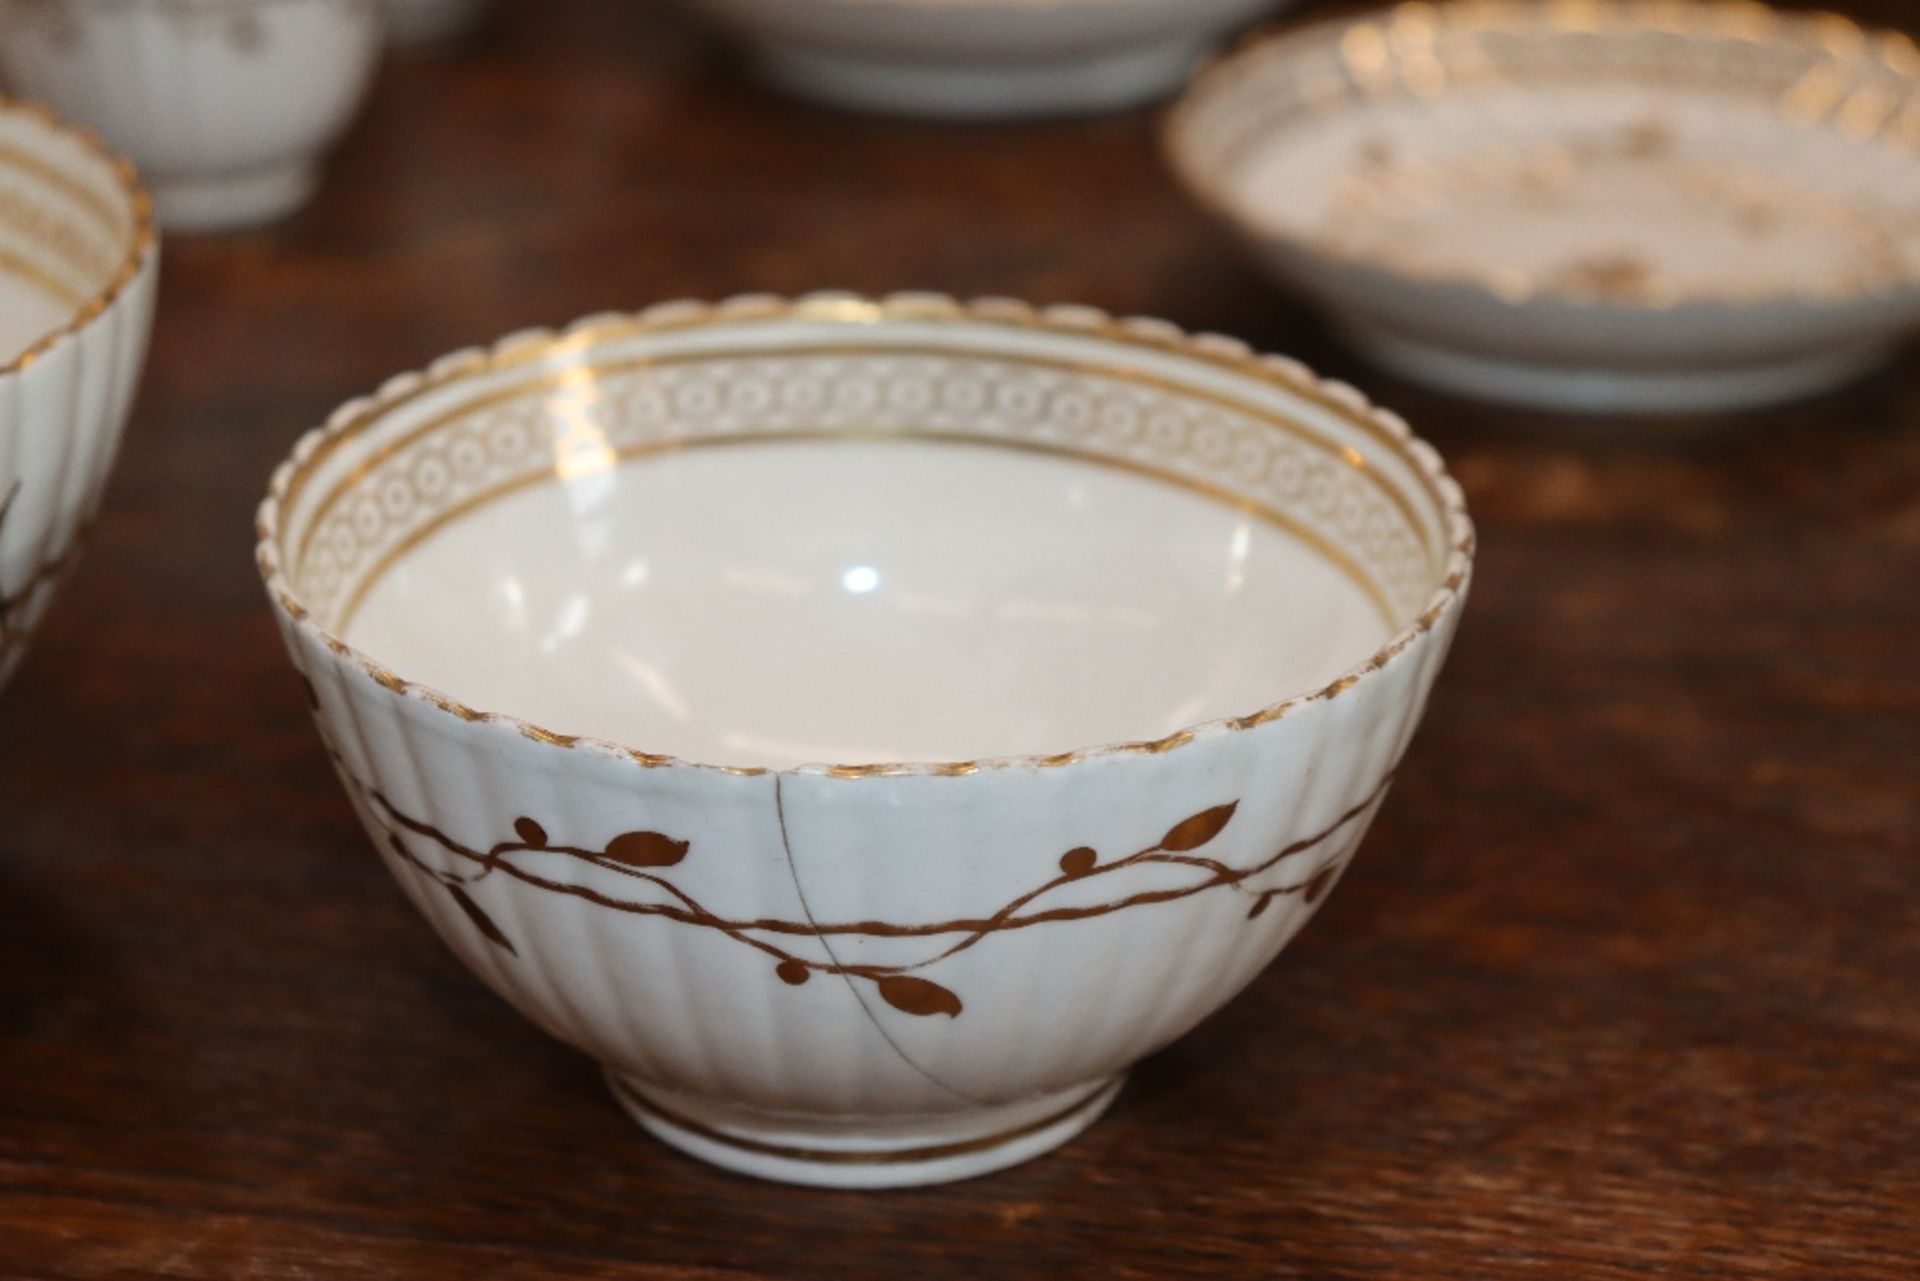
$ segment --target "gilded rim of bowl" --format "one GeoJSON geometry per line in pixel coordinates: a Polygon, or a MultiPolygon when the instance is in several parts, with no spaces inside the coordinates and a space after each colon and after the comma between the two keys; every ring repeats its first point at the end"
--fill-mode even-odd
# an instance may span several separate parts
{"type": "Polygon", "coordinates": [[[158,243],[152,201],[131,160],[107,145],[94,130],[73,124],[42,104],[0,95],[0,113],[28,118],[105,163],[129,199],[133,224],[128,253],[106,286],[71,314],[65,323],[45,334],[0,367],[0,379],[22,372],[58,345],[74,338],[115,306],[149,262],[158,243]]]}
{"type": "MultiPolygon", "coordinates": [[[[1781,10],[1756,0],[1402,0],[1397,3],[1299,20],[1282,19],[1252,31],[1204,67],[1164,117],[1161,150],[1178,180],[1209,213],[1248,237],[1304,256],[1386,276],[1420,288],[1470,290],[1510,307],[1551,304],[1645,314],[1693,306],[1746,307],[1772,305],[1830,308],[1920,292],[1920,280],[1910,276],[1878,289],[1824,290],[1798,288],[1743,291],[1736,288],[1663,291],[1645,296],[1592,292],[1530,277],[1520,280],[1498,270],[1452,271],[1420,267],[1390,256],[1355,253],[1329,246],[1310,233],[1252,222],[1229,192],[1225,175],[1189,153],[1191,123],[1251,62],[1284,58],[1296,42],[1321,33],[1375,28],[1390,34],[1401,31],[1504,32],[1524,25],[1548,36],[1661,33],[1691,39],[1732,39],[1822,54],[1815,71],[1868,64],[1908,84],[1906,98],[1893,101],[1869,131],[1852,131],[1863,141],[1878,137],[1920,158],[1920,44],[1902,31],[1867,26],[1847,16],[1827,10],[1781,10]]],[[[1817,109],[1799,108],[1804,124],[1825,124],[1866,82],[1853,76],[1817,109]]],[[[1775,107],[1794,113],[1793,90],[1775,107]]]]}
{"type": "Polygon", "coordinates": [[[833,292],[790,298],[750,294],[715,303],[672,301],[637,313],[588,316],[561,330],[529,330],[510,335],[488,348],[471,348],[443,357],[424,370],[390,378],[374,395],[345,403],[321,426],[306,433],[275,472],[257,515],[257,565],[276,608],[319,644],[381,686],[466,721],[504,724],[533,742],[615,756],[649,768],[676,766],[743,776],[786,774],[855,778],[893,776],[959,776],[995,769],[1050,768],[1111,756],[1166,753],[1217,733],[1249,730],[1282,718],[1298,706],[1335,698],[1363,682],[1420,641],[1458,606],[1470,576],[1477,537],[1461,491],[1432,447],[1413,434],[1405,421],[1344,383],[1322,379],[1296,360],[1258,353],[1236,338],[1187,332],[1168,322],[1149,318],[1116,318],[1094,308],[1071,306],[1039,308],[1012,299],[988,298],[965,303],[940,294],[904,293],[878,298],[833,292]],[[1119,348],[1180,356],[1281,389],[1336,415],[1391,447],[1439,499],[1447,537],[1442,579],[1419,614],[1368,658],[1318,690],[1288,697],[1246,715],[1208,720],[1159,739],[1105,744],[1051,755],[1009,755],[962,761],[799,766],[787,768],[731,766],[650,753],[609,740],[559,733],[510,714],[485,712],[399,675],[314,621],[285,574],[279,545],[281,512],[297,497],[315,466],[380,421],[390,410],[420,395],[505,368],[568,356],[620,338],[771,321],[829,322],[851,326],[938,321],[1098,339],[1119,348]]]}

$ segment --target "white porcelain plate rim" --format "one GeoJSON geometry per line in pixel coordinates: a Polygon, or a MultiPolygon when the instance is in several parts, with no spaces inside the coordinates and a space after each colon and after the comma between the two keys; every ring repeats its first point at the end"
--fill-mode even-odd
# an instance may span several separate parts
{"type": "Polygon", "coordinates": [[[276,471],[257,517],[257,562],[275,606],[288,622],[379,685],[467,721],[505,725],[534,742],[625,759],[647,767],[678,766],[738,775],[827,774],[839,777],[966,774],[993,769],[1050,767],[1117,755],[1168,752],[1215,735],[1249,730],[1280,718],[1302,704],[1336,697],[1366,680],[1423,639],[1460,604],[1470,577],[1476,535],[1462,493],[1437,454],[1399,419],[1347,385],[1321,379],[1284,357],[1261,356],[1233,338],[1187,332],[1164,321],[1142,318],[1117,319],[1087,307],[1034,308],[1002,298],[963,303],[939,294],[899,294],[877,299],[845,293],[820,293],[792,299],[752,294],[718,303],[673,302],[630,315],[594,315],[559,330],[523,330],[491,346],[453,353],[421,371],[392,378],[375,395],[343,404],[323,426],[307,432],[276,471]],[[1121,358],[1153,352],[1185,358],[1215,374],[1223,371],[1319,404],[1388,445],[1437,498],[1445,543],[1436,587],[1419,613],[1372,654],[1321,689],[1289,697],[1245,715],[1205,721],[1152,741],[1110,743],[1052,755],[1013,755],[954,762],[909,762],[853,765],[811,764],[783,769],[731,766],[651,753],[616,742],[555,732],[511,715],[482,711],[395,673],[316,620],[290,578],[281,549],[282,518],[319,462],[390,410],[426,392],[481,376],[522,361],[589,348],[610,335],[627,336],[777,320],[872,326],[890,321],[939,322],[1096,338],[1121,358]]]}

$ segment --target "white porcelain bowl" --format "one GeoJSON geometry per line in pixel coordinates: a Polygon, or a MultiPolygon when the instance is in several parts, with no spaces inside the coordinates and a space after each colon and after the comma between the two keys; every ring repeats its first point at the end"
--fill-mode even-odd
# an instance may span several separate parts
{"type": "Polygon", "coordinates": [[[980,118],[1098,112],[1144,103],[1174,91],[1214,43],[1277,5],[1280,0],[688,0],[746,39],[770,80],[806,96],[845,106],[917,115],[980,118]]]}
{"type": "Polygon", "coordinates": [[[1173,116],[1167,135],[1172,161],[1191,189],[1243,235],[1274,275],[1319,299],[1358,347],[1408,376],[1486,398],[1585,411],[1729,409],[1813,393],[1882,362],[1920,318],[1920,53],[1906,36],[1869,33],[1833,15],[1787,15],[1745,2],[1462,0],[1332,18],[1253,41],[1203,75],[1173,116]]]}
{"type": "Polygon", "coordinates": [[[1064,1142],[1106,1107],[1128,1065],[1177,1037],[1249,982],[1304,923],[1350,858],[1397,769],[1457,623],[1474,539],[1458,491],[1431,450],[1355,393],[1232,342],[1085,311],[904,296],[881,303],[834,296],[665,307],[456,355],[345,407],[279,470],[260,516],[259,561],[340,774],[382,854],[413,900],[471,969],[536,1023],[605,1064],[620,1099],[653,1134],[706,1160],[768,1178],[853,1187],[941,1181],[1005,1166],[1064,1142]]]}
{"type": "Polygon", "coordinates": [[[379,0],[0,0],[0,62],[15,89],[93,127],[134,158],[154,193],[159,219],[168,229],[217,229],[256,224],[287,214],[307,201],[318,183],[320,159],[358,110],[381,46],[379,0]]]}
{"type": "Polygon", "coordinates": [[[159,257],[146,197],[127,162],[106,152],[93,136],[60,123],[40,109],[0,99],[0,684],[13,673],[61,575],[75,557],[111,468],[145,357],[159,257]]]}

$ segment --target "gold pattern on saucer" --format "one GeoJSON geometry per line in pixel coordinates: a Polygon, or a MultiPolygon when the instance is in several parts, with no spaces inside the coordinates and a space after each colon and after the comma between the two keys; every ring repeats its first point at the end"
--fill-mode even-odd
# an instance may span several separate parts
{"type": "MultiPolygon", "coordinates": [[[[1004,298],[962,303],[938,294],[902,294],[879,299],[819,293],[794,300],[754,294],[715,304],[669,302],[632,316],[593,316],[563,331],[517,334],[488,349],[457,353],[347,405],[299,442],[259,510],[256,560],[271,596],[290,624],[394,692],[471,723],[499,723],[539,742],[616,756],[643,768],[693,768],[751,777],[778,771],[689,761],[610,742],[553,733],[511,716],[481,710],[395,675],[339,638],[340,611],[391,550],[446,510],[517,477],[533,485],[555,476],[554,425],[573,431],[578,402],[542,380],[579,383],[575,370],[594,350],[631,340],[660,340],[763,323],[802,323],[829,331],[815,358],[838,369],[787,405],[783,430],[813,433],[896,430],[875,408],[903,416],[900,436],[928,429],[918,396],[953,380],[916,379],[905,406],[871,394],[880,383],[844,372],[864,359],[886,362],[894,348],[869,327],[905,323],[1019,341],[980,345],[927,341],[932,358],[983,361],[1024,371],[998,434],[964,392],[951,427],[990,442],[1024,440],[1055,449],[1103,428],[1081,402],[1049,392],[1047,379],[1112,374],[1114,396],[1135,398],[1131,411],[1106,429],[1180,461],[1158,467],[1246,498],[1249,486],[1280,486],[1282,509],[1320,512],[1334,541],[1348,521],[1348,554],[1373,567],[1402,626],[1370,659],[1325,688],[1155,740],[1115,743],[1051,755],[950,762],[899,762],[811,767],[845,779],[971,773],[988,768],[1057,768],[1090,758],[1177,750],[1212,730],[1241,733],[1279,719],[1298,706],[1331,698],[1385,667],[1432,631],[1465,591],[1476,539],[1461,495],[1434,453],[1399,420],[1345,385],[1320,381],[1295,361],[1258,355],[1234,339],[1185,333],[1161,320],[1114,318],[1085,307],[1038,309],[1004,298]],[[1048,335],[1097,342],[1113,350],[1111,362],[1059,362],[1016,347],[1048,335]],[[1270,388],[1336,426],[1312,432],[1254,402],[1270,388]],[[341,455],[408,409],[429,404],[424,419],[355,457],[341,455]],[[857,388],[837,420],[809,400],[828,386],[857,388]],[[1189,400],[1181,415],[1142,414],[1140,405],[1189,400]],[[1311,443],[1348,432],[1374,452],[1311,443]],[[1224,375],[1247,387],[1246,399],[1208,391],[1224,375]]],[[[742,408],[765,419],[768,378],[716,379],[716,373],[755,355],[749,347],[692,360],[664,352],[626,361],[601,361],[593,380],[598,426],[613,459],[648,440],[684,439],[687,420],[746,431],[742,408]]]]}
{"type": "Polygon", "coordinates": [[[1404,3],[1373,15],[1285,25],[1254,35],[1202,75],[1170,117],[1166,135],[1171,162],[1206,205],[1294,255],[1387,272],[1422,284],[1477,288],[1513,304],[1546,297],[1649,311],[1699,304],[1737,306],[1784,300],[1834,305],[1920,284],[1920,250],[1905,197],[1871,197],[1829,177],[1816,142],[1885,148],[1884,158],[1860,160],[1887,176],[1912,169],[1920,155],[1920,49],[1903,33],[1870,31],[1832,14],[1791,13],[1740,0],[1457,0],[1451,3],[1404,3]],[[1696,209],[1721,211],[1730,229],[1764,235],[1796,225],[1833,238],[1833,260],[1783,274],[1764,253],[1751,260],[1771,271],[1688,280],[1660,270],[1634,246],[1598,243],[1542,265],[1436,255],[1434,233],[1398,234],[1386,206],[1426,196],[1474,202],[1545,200],[1597,166],[1612,166],[1616,180],[1669,185],[1696,209]],[[1340,189],[1311,219],[1235,185],[1253,156],[1277,137],[1347,119],[1361,137],[1326,143],[1343,151],[1345,170],[1326,178],[1340,189]],[[1797,170],[1760,148],[1730,154],[1710,126],[1666,108],[1677,90],[1723,95],[1728,107],[1806,142],[1797,170]],[[1570,117],[1607,120],[1592,137],[1542,137],[1552,130],[1512,96],[1522,93],[1575,93],[1601,85],[1645,96],[1640,120],[1622,123],[1602,112],[1568,109],[1570,117]],[[1402,106],[1397,134],[1393,107],[1444,97],[1460,103],[1460,132],[1477,120],[1473,142],[1451,152],[1434,145],[1431,109],[1402,106]],[[1356,215],[1380,215],[1370,234],[1356,215]]]}
{"type": "Polygon", "coordinates": [[[1589,257],[1569,263],[1554,276],[1555,282],[1564,289],[1616,301],[1639,301],[1661,293],[1660,281],[1653,269],[1643,258],[1629,252],[1614,255],[1589,257]]]}

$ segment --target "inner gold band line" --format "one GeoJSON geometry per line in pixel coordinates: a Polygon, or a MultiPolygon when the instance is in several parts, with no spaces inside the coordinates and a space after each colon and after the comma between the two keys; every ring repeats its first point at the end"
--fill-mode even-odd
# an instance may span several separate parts
{"type": "MultiPolygon", "coordinates": [[[[1135,474],[1206,497],[1245,516],[1264,520],[1319,554],[1371,602],[1390,635],[1400,627],[1383,588],[1350,556],[1324,536],[1284,512],[1246,498],[1208,481],[1136,462],[1051,443],[956,432],[870,431],[831,433],[765,432],[650,442],[613,451],[612,458],[620,463],[687,450],[736,445],[926,442],[1004,448],[1074,460],[1135,474]]],[[[358,582],[331,627],[344,638],[366,598],[399,560],[446,526],[501,499],[562,477],[550,467],[496,484],[446,508],[391,546],[358,582]]]]}
{"type": "Polygon", "coordinates": [[[31,153],[8,144],[0,144],[0,164],[31,176],[58,190],[68,198],[88,211],[98,222],[103,233],[117,238],[124,223],[123,215],[109,202],[64,171],[31,153]]]}
{"type": "MultiPolygon", "coordinates": [[[[974,351],[940,346],[888,346],[864,350],[829,343],[816,346],[694,353],[668,358],[650,356],[563,367],[548,374],[481,395],[424,422],[370,453],[334,482],[308,517],[295,552],[295,562],[303,564],[325,518],[351,489],[393,456],[459,420],[522,398],[577,387],[584,375],[597,380],[650,368],[754,358],[771,359],[880,354],[922,358],[968,356],[1116,380],[1185,396],[1246,416],[1285,433],[1367,479],[1395,507],[1432,564],[1435,548],[1426,528],[1416,516],[1408,499],[1382,472],[1334,442],[1315,435],[1293,421],[1240,399],[1131,369],[1016,353],[974,351]]],[[[283,500],[283,508],[291,515],[305,482],[318,462],[315,458],[293,479],[283,500]]],[[[1409,464],[1408,469],[1435,508],[1443,511],[1447,505],[1426,476],[1409,464]]]]}
{"type": "Polygon", "coordinates": [[[53,302],[68,309],[77,309],[85,304],[86,298],[40,266],[26,258],[0,247],[0,271],[13,276],[44,294],[53,302]]]}
{"type": "MultiPolygon", "coordinates": [[[[416,387],[381,399],[326,433],[279,496],[279,504],[290,512],[315,469],[380,419],[462,381],[542,363],[562,361],[598,345],[637,338],[657,338],[710,329],[772,322],[820,324],[838,300],[801,301],[780,304],[772,313],[743,317],[724,310],[704,312],[688,320],[627,317],[531,339],[454,361],[449,368],[427,374],[416,387]]],[[[1039,318],[1013,320],[942,311],[900,316],[902,322],[951,325],[983,331],[1093,338],[1135,350],[1151,351],[1273,386],[1324,411],[1383,446],[1407,466],[1428,498],[1442,511],[1449,507],[1422,469],[1407,454],[1405,442],[1372,417],[1321,388],[1268,372],[1255,357],[1225,358],[1182,347],[1168,347],[1127,333],[1116,323],[1107,331],[1090,335],[1056,327],[1039,318]]],[[[1190,390],[1185,384],[1115,367],[1111,374],[1121,381],[1190,390]]],[[[1009,353],[957,346],[927,347],[934,354],[1009,357],[1009,353]]],[[[861,355],[853,345],[831,344],[824,349],[834,354],[861,355]]],[[[1086,362],[1066,362],[1070,368],[1097,373],[1108,367],[1086,362]]],[[[1273,421],[1272,411],[1234,405],[1264,421],[1273,421]]],[[[745,349],[750,354],[779,355],[781,348],[745,349]]],[[[860,307],[877,307],[879,316],[887,315],[887,304],[861,302],[860,307]]],[[[911,351],[908,347],[880,346],[868,351],[911,351]]],[[[662,363],[656,358],[640,358],[635,364],[662,363]]]]}

